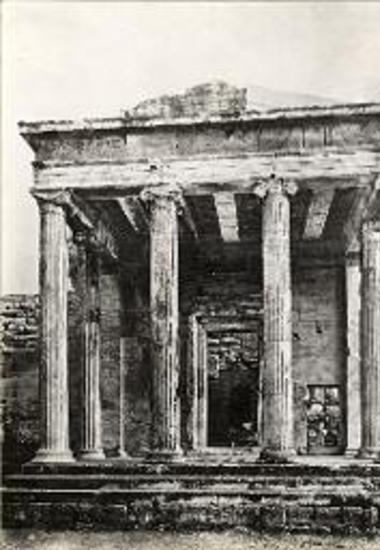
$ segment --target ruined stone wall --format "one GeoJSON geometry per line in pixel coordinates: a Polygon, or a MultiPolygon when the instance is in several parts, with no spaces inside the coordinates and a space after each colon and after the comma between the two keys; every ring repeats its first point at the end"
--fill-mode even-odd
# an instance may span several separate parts
{"type": "Polygon", "coordinates": [[[39,302],[37,296],[11,295],[0,299],[0,357],[2,377],[1,384],[3,459],[5,469],[15,466],[32,457],[39,444],[38,430],[39,424],[38,375],[39,348],[38,343],[38,332],[39,302]]]}
{"type": "Polygon", "coordinates": [[[187,315],[191,312],[199,312],[210,317],[222,314],[222,315],[231,317],[240,318],[260,313],[262,306],[262,301],[260,287],[260,275],[256,273],[249,274],[245,273],[226,273],[214,271],[193,276],[190,280],[184,281],[181,287],[181,307],[183,315],[187,315]]]}

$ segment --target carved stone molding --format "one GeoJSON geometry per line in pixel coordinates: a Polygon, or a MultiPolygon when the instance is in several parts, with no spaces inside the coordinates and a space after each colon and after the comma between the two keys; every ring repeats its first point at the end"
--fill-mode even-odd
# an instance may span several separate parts
{"type": "Polygon", "coordinates": [[[47,208],[51,205],[64,207],[69,205],[72,200],[72,192],[68,190],[56,190],[52,191],[44,190],[32,189],[31,192],[37,201],[40,207],[47,208]]]}
{"type": "Polygon", "coordinates": [[[139,198],[147,204],[151,216],[154,208],[164,201],[173,201],[176,208],[176,213],[178,217],[183,219],[184,222],[194,237],[195,241],[199,241],[199,236],[197,228],[185,198],[182,187],[177,183],[172,183],[163,185],[155,187],[147,187],[140,193],[139,198]]]}
{"type": "Polygon", "coordinates": [[[263,199],[269,194],[279,194],[291,196],[297,192],[298,188],[297,184],[291,180],[286,180],[273,174],[269,178],[264,181],[260,182],[253,190],[254,193],[262,199],[263,199]]]}
{"type": "Polygon", "coordinates": [[[161,185],[154,187],[148,187],[142,190],[139,196],[141,200],[148,204],[151,208],[157,201],[164,200],[173,201],[180,208],[182,207],[184,199],[183,198],[183,192],[180,186],[174,182],[170,184],[161,185]]]}
{"type": "Polygon", "coordinates": [[[32,189],[31,192],[36,199],[41,210],[53,212],[57,210],[57,206],[61,207],[64,211],[66,215],[67,221],[75,233],[77,232],[82,233],[86,236],[88,246],[99,252],[104,252],[115,261],[118,257],[118,246],[107,222],[99,217],[84,200],[77,196],[74,191],[68,190],[48,190],[32,189]]]}

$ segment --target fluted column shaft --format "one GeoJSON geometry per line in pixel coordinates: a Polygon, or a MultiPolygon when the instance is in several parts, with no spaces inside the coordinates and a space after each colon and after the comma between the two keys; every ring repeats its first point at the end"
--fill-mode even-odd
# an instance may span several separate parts
{"type": "Polygon", "coordinates": [[[360,403],[361,399],[360,392],[360,322],[361,300],[361,272],[359,255],[355,253],[348,253],[346,257],[345,269],[346,281],[346,299],[347,361],[346,365],[347,425],[347,441],[345,454],[352,456],[356,455],[361,445],[361,424],[359,421],[361,408],[360,403]]]}
{"type": "Polygon", "coordinates": [[[120,337],[120,349],[119,372],[119,442],[118,457],[124,459],[128,458],[128,454],[125,449],[126,442],[125,439],[125,405],[126,401],[125,397],[126,359],[126,350],[128,343],[128,338],[124,337],[120,337]]]}
{"type": "Polygon", "coordinates": [[[151,304],[152,354],[153,380],[153,450],[163,453],[179,453],[180,447],[179,398],[178,394],[179,376],[179,306],[178,283],[179,272],[178,249],[178,226],[176,204],[171,196],[156,196],[152,202],[151,207],[151,273],[150,282],[151,304]]]}
{"type": "Polygon", "coordinates": [[[204,326],[200,323],[199,327],[198,344],[198,352],[199,356],[198,365],[198,377],[199,405],[198,422],[199,444],[199,448],[203,449],[207,447],[208,435],[208,409],[207,405],[208,395],[208,359],[207,336],[207,332],[204,326]]]}
{"type": "Polygon", "coordinates": [[[53,462],[72,461],[72,455],[69,445],[69,398],[67,352],[67,302],[68,280],[68,248],[66,234],[67,229],[66,224],[65,213],[61,205],[39,199],[40,215],[40,286],[41,308],[41,351],[40,374],[41,434],[41,447],[36,456],[34,461],[53,462]]]}
{"type": "Polygon", "coordinates": [[[190,315],[190,345],[189,370],[188,385],[189,393],[188,397],[191,401],[190,414],[190,422],[191,442],[193,450],[200,450],[207,447],[207,420],[208,416],[207,397],[207,383],[208,379],[207,364],[207,332],[197,314],[190,315]]]}
{"type": "Polygon", "coordinates": [[[80,342],[81,382],[82,389],[81,394],[82,401],[81,406],[81,458],[88,460],[105,458],[102,448],[101,425],[100,378],[100,292],[99,285],[100,259],[96,252],[88,247],[87,239],[82,235],[76,235],[78,255],[78,294],[80,298],[81,306],[80,342]]]}
{"type": "Polygon", "coordinates": [[[362,228],[362,260],[361,264],[362,274],[361,338],[361,393],[362,415],[362,445],[361,452],[362,456],[379,457],[380,449],[380,225],[370,222],[365,222],[362,228]]]}
{"type": "Polygon", "coordinates": [[[263,427],[262,456],[269,456],[285,457],[293,452],[293,402],[292,379],[292,340],[291,323],[292,309],[291,286],[290,251],[290,207],[289,200],[282,186],[273,181],[273,185],[269,187],[264,200],[262,229],[263,247],[264,324],[264,366],[262,375],[263,385],[263,427]]]}

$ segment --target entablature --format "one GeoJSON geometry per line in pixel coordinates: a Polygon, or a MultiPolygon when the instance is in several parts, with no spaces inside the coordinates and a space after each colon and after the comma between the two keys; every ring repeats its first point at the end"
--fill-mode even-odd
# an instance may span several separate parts
{"type": "Polygon", "coordinates": [[[212,115],[206,118],[144,119],[122,118],[73,121],[20,122],[19,127],[21,134],[34,151],[38,161],[77,162],[81,163],[111,161],[126,162],[158,158],[163,159],[179,159],[202,154],[225,156],[240,154],[289,154],[322,151],[332,146],[344,150],[351,148],[377,151],[380,137],[380,104],[363,104],[359,105],[340,105],[329,107],[278,109],[261,113],[249,113],[236,116],[212,115]]]}

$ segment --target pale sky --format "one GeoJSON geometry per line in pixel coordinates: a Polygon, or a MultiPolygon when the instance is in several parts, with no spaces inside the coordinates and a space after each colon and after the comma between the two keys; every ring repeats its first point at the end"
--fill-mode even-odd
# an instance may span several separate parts
{"type": "Polygon", "coordinates": [[[28,190],[32,183],[30,163],[33,154],[17,133],[17,120],[29,120],[113,116],[143,99],[165,93],[176,93],[194,85],[218,78],[237,86],[258,85],[278,90],[304,92],[337,98],[348,102],[380,100],[380,3],[313,3],[309,2],[277,3],[140,3],[4,2],[2,6],[3,71],[2,88],[2,293],[37,292],[38,211],[28,190]]]}

